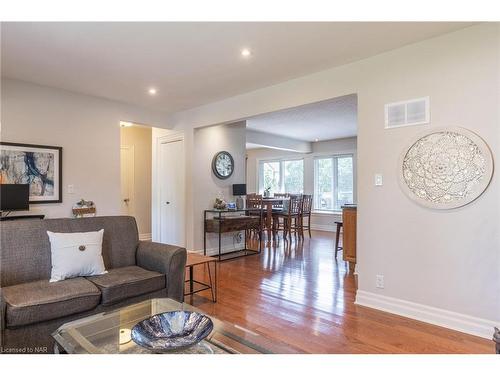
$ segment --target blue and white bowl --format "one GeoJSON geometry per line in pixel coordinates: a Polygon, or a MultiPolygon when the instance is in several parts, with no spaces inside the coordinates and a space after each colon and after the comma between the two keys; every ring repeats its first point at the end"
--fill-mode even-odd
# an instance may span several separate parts
{"type": "Polygon", "coordinates": [[[200,313],[187,311],[172,311],[155,315],[138,323],[132,328],[131,335],[133,342],[154,352],[178,351],[187,348],[200,342],[210,334],[213,328],[213,323],[210,318],[200,313]]]}

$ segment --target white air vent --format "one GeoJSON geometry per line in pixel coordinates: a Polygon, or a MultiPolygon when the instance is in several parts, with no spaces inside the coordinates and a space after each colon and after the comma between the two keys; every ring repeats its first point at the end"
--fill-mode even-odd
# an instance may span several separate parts
{"type": "Polygon", "coordinates": [[[424,124],[429,123],[430,119],[429,101],[429,97],[416,99],[386,104],[385,107],[385,128],[392,128],[424,124]]]}

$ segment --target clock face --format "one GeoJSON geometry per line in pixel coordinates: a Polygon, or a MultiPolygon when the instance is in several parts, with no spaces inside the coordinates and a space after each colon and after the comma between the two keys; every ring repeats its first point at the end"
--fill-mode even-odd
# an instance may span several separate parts
{"type": "Polygon", "coordinates": [[[231,155],[227,151],[223,151],[216,154],[213,161],[212,167],[215,174],[218,178],[223,179],[230,177],[233,172],[234,166],[234,161],[231,155]]]}

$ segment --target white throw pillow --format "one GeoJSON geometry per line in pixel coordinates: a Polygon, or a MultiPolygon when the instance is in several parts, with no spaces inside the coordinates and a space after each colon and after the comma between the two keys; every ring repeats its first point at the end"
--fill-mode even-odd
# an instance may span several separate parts
{"type": "Polygon", "coordinates": [[[52,266],[50,283],[70,278],[82,276],[93,276],[108,273],[105,269],[102,253],[103,229],[96,232],[56,233],[47,231],[51,246],[52,266]]]}

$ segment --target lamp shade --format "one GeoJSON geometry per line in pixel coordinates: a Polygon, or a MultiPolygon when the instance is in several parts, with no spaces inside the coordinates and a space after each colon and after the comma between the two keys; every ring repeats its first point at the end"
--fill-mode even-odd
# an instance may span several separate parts
{"type": "Polygon", "coordinates": [[[233,184],[233,196],[241,196],[246,195],[246,184],[233,184]]]}

